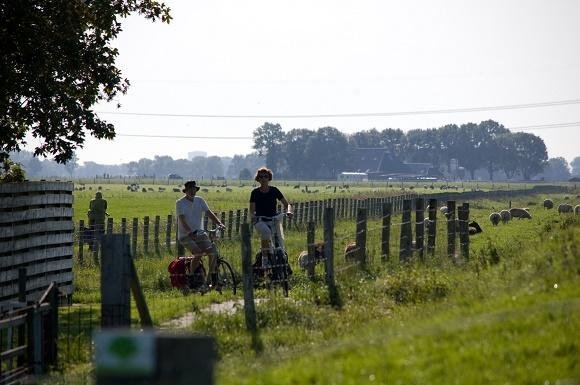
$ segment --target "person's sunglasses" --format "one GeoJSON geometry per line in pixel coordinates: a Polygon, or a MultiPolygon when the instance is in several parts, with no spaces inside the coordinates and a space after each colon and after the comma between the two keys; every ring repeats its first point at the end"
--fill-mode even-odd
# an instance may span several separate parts
{"type": "Polygon", "coordinates": [[[269,178],[269,175],[265,174],[266,175],[258,175],[258,178],[269,178]]]}

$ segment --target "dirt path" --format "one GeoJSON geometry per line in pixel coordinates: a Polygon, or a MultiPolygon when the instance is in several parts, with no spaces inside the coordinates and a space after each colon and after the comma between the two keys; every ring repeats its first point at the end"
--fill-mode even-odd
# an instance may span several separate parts
{"type": "MultiPolygon", "coordinates": [[[[200,310],[201,312],[212,313],[221,313],[234,314],[239,310],[243,309],[243,299],[239,299],[237,300],[232,300],[219,303],[213,303],[207,307],[200,310]]],[[[185,328],[191,325],[194,321],[196,316],[196,312],[188,312],[182,316],[165,322],[160,325],[160,329],[176,329],[185,328]]],[[[264,301],[267,299],[255,299],[256,304],[264,301]]]]}

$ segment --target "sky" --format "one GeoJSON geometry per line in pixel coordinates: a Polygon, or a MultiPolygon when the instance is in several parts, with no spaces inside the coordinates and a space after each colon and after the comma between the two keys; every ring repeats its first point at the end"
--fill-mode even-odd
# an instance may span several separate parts
{"type": "Polygon", "coordinates": [[[158,155],[185,158],[190,151],[205,151],[209,155],[230,156],[252,152],[252,132],[265,122],[279,123],[286,132],[295,128],[315,129],[331,125],[346,134],[376,128],[424,129],[493,119],[513,131],[525,131],[540,136],[546,143],[549,157],[563,157],[570,161],[580,153],[580,0],[450,0],[446,1],[332,0],[164,0],[172,10],[173,19],[170,24],[154,23],[136,15],[124,20],[123,31],[114,45],[119,49],[118,66],[131,83],[129,91],[114,102],[95,106],[99,116],[115,125],[118,137],[113,141],[89,139],[77,154],[80,160],[107,164],[122,163],[158,155]]]}

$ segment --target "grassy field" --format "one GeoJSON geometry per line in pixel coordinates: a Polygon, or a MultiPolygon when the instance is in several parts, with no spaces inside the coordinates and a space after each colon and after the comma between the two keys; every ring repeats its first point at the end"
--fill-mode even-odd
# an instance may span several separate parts
{"type": "MultiPolygon", "coordinates": [[[[166,268],[172,256],[136,259],[137,268],[154,321],[157,325],[190,311],[195,311],[196,320],[187,331],[215,336],[220,357],[216,370],[218,384],[446,384],[453,383],[486,384],[490,383],[531,384],[543,383],[580,384],[579,348],[580,342],[580,218],[542,209],[541,202],[547,196],[529,196],[512,201],[513,206],[530,207],[533,220],[517,220],[493,228],[486,219],[490,212],[507,206],[507,202],[484,200],[471,202],[471,216],[482,224],[484,232],[471,238],[470,260],[457,264],[446,257],[445,230],[439,227],[437,254],[421,263],[415,260],[408,266],[401,266],[397,260],[399,216],[393,217],[392,259],[385,263],[380,262],[380,226],[378,218],[368,222],[368,241],[369,263],[363,268],[346,263],[341,256],[341,248],[355,237],[355,222],[337,222],[335,232],[336,277],[341,305],[332,306],[319,269],[317,281],[311,283],[295,264],[295,255],[307,245],[305,231],[286,231],[287,245],[295,270],[289,299],[282,298],[279,292],[257,291],[256,297],[269,299],[257,305],[259,334],[253,338],[246,332],[243,311],[232,315],[216,314],[200,311],[212,303],[233,299],[228,293],[184,296],[169,286],[166,268]]],[[[76,288],[74,300],[80,307],[99,308],[99,274],[96,266],[75,266],[76,288]]],[[[46,384],[85,384],[91,376],[92,367],[81,360],[45,380],[46,384]]],[[[220,247],[240,272],[239,242],[223,242],[220,247]]],[[[557,201],[579,204],[578,191],[549,197],[557,201]]],[[[254,251],[258,242],[253,238],[254,251]]],[[[323,236],[318,229],[317,239],[323,236]]]]}

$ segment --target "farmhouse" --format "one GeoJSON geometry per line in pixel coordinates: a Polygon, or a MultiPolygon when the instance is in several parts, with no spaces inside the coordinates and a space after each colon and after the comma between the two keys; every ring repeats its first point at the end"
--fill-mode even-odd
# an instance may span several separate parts
{"type": "Polygon", "coordinates": [[[433,167],[432,163],[412,163],[404,162],[384,148],[356,148],[351,170],[344,170],[343,174],[357,173],[366,175],[365,179],[372,180],[402,179],[413,180],[438,179],[443,175],[433,167]]]}

